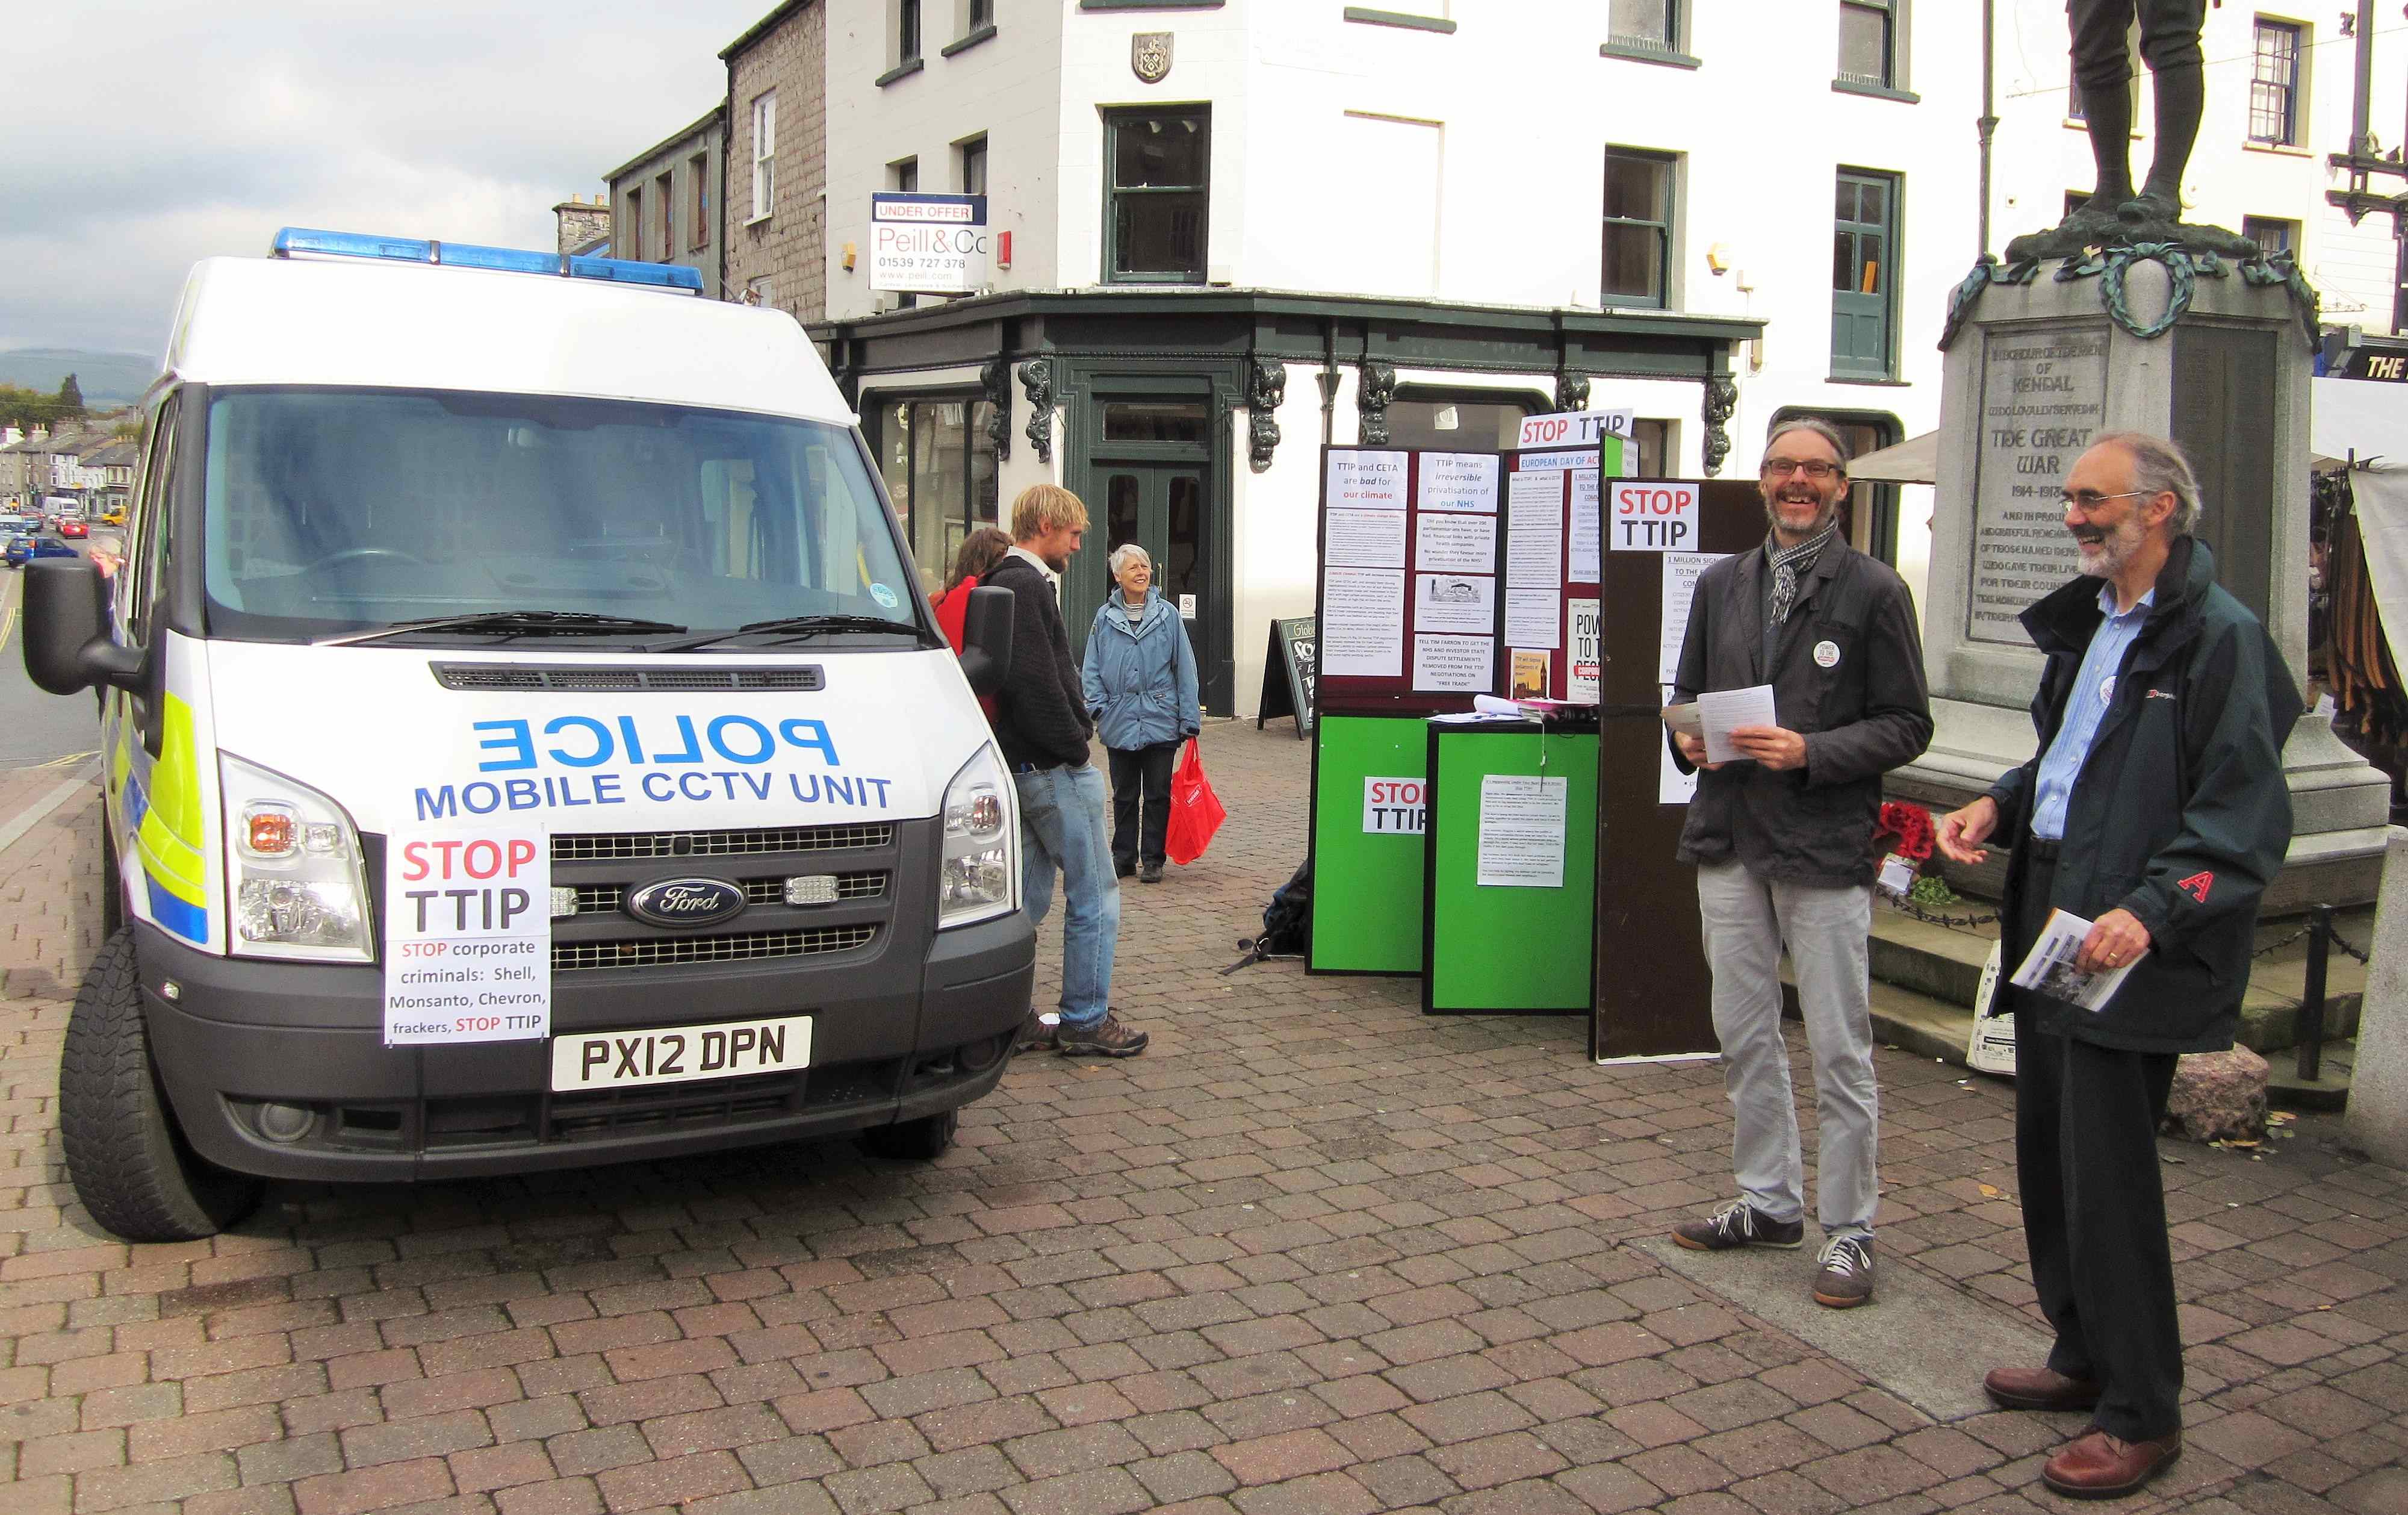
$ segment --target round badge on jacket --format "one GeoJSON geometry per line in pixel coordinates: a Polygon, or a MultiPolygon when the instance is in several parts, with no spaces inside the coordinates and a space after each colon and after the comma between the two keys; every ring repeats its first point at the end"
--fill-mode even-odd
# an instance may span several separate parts
{"type": "Polygon", "coordinates": [[[2117,679],[2115,675],[2111,674],[2102,678],[2098,687],[2100,702],[2103,705],[2111,704],[2117,679]]]}
{"type": "Polygon", "coordinates": [[[1815,645],[1813,656],[1818,666],[1827,669],[1836,666],[1841,658],[1840,649],[1834,642],[1826,639],[1815,645]]]}

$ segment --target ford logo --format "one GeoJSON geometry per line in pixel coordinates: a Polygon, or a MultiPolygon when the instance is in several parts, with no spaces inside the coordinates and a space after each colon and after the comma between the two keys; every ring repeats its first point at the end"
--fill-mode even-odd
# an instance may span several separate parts
{"type": "Polygon", "coordinates": [[[715,924],[738,915],[746,906],[746,894],[740,887],[724,881],[706,878],[677,878],[655,882],[630,892],[624,908],[639,920],[664,927],[693,927],[715,924]]]}

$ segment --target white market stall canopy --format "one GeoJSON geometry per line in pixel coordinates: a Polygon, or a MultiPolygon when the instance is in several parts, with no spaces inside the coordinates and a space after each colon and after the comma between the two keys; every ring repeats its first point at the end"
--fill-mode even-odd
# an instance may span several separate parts
{"type": "Polygon", "coordinates": [[[2311,449],[2322,468],[2352,461],[2351,483],[2369,569],[2386,636],[2395,649],[2408,647],[2408,384],[2324,377],[2312,382],[2311,449]]]}
{"type": "Polygon", "coordinates": [[[1939,433],[1935,430],[1864,455],[1850,464],[1849,478],[1860,482],[1936,483],[1939,433]]]}

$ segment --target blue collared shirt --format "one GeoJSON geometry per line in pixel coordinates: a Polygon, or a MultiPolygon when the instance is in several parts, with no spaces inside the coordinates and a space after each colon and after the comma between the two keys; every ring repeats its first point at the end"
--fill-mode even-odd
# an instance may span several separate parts
{"type": "Polygon", "coordinates": [[[2105,617],[2096,629],[2071,690],[2059,730],[2039,767],[2030,830],[2042,840],[2061,840],[2071,793],[2114,696],[2116,676],[2127,652],[2142,631],[2156,598],[2153,587],[2128,612],[2117,614],[2113,583],[2102,585],[2099,604],[2105,617]]]}

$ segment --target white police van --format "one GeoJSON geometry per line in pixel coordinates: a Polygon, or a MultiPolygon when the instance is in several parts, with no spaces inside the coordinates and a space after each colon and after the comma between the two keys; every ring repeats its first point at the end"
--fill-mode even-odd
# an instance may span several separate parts
{"type": "Polygon", "coordinates": [[[246,1213],[267,1177],[388,1180],[555,1169],[857,1130],[881,1155],[932,1158],[952,1143],[957,1109],[998,1082],[1030,998],[1034,933],[1021,909],[1013,788],[975,700],[1009,660],[1008,594],[980,592],[958,662],[939,633],[854,419],[802,330],[783,313],[703,300],[692,268],[288,228],[268,258],[205,260],[184,288],[163,375],[150,391],[123,565],[107,581],[83,558],[29,565],[25,663],[47,690],[104,689],[106,942],[74,1004],[60,1084],[69,1176],[96,1221],[130,1240],[202,1237],[246,1213]]]}

